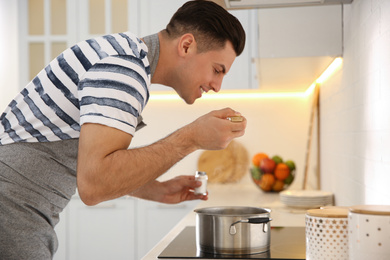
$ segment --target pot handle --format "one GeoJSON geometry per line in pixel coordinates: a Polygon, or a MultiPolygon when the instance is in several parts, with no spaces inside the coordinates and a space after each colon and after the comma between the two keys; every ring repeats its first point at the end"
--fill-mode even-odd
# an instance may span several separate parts
{"type": "Polygon", "coordinates": [[[263,224],[263,232],[266,233],[267,231],[265,225],[267,223],[271,221],[272,221],[272,219],[267,217],[256,217],[258,218],[253,218],[243,219],[235,222],[230,225],[230,228],[229,233],[232,235],[236,234],[236,231],[235,224],[240,223],[260,224],[263,224]]]}
{"type": "Polygon", "coordinates": [[[249,221],[246,223],[259,224],[263,223],[267,223],[273,220],[270,218],[258,217],[260,218],[250,218],[246,219],[249,221]]]}

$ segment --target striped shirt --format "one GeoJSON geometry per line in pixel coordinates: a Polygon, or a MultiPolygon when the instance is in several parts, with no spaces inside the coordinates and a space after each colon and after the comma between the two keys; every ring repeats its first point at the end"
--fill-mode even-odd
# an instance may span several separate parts
{"type": "Polygon", "coordinates": [[[42,70],[19,94],[9,105],[0,117],[0,145],[18,142],[48,142],[78,138],[81,125],[85,123],[96,123],[112,127],[134,135],[138,119],[149,98],[149,89],[151,77],[149,62],[147,58],[148,47],[138,38],[128,32],[126,33],[114,34],[83,41],[67,49],[42,70]]]}

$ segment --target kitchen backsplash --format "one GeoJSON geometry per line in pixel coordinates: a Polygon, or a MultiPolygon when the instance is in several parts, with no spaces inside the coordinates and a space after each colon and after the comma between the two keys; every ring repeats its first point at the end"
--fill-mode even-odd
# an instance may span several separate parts
{"type": "Polygon", "coordinates": [[[344,6],[344,40],[343,69],[324,84],[321,88],[321,180],[323,189],[333,191],[336,195],[336,204],[341,205],[372,204],[390,204],[390,88],[389,84],[390,80],[390,1],[364,0],[354,0],[352,4],[344,6]]]}
{"type": "MultiPolygon", "coordinates": [[[[214,110],[229,107],[238,111],[247,118],[248,121],[245,135],[237,139],[248,151],[250,157],[259,152],[265,152],[270,155],[274,155],[278,154],[285,159],[291,159],[295,161],[297,165],[297,178],[291,187],[301,188],[302,184],[309,123],[309,118],[311,106],[311,95],[303,97],[295,97],[253,98],[240,100],[236,99],[203,99],[198,100],[192,105],[187,105],[181,100],[150,100],[143,113],[143,118],[147,125],[145,128],[136,133],[131,146],[140,146],[152,143],[166,136],[177,129],[193,121],[202,115],[214,110]]],[[[173,167],[167,174],[163,175],[160,179],[165,179],[182,174],[194,174],[197,169],[197,162],[200,155],[203,151],[197,151],[184,159],[173,167]]],[[[244,178],[243,181],[250,179],[244,178]]]]}

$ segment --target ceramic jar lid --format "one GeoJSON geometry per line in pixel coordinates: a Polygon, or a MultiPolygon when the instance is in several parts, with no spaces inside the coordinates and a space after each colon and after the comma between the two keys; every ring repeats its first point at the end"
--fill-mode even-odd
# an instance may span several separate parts
{"type": "Polygon", "coordinates": [[[346,208],[337,207],[333,208],[315,209],[308,210],[306,213],[310,216],[328,218],[347,218],[348,216],[348,209],[346,208]]]}
{"type": "Polygon", "coordinates": [[[375,215],[379,215],[390,216],[390,205],[360,205],[356,206],[353,206],[349,208],[349,211],[352,213],[363,214],[375,215]]]}

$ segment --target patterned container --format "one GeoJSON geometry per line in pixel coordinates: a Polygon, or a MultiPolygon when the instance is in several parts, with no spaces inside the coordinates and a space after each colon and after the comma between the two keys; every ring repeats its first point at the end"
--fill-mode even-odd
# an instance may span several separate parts
{"type": "Polygon", "coordinates": [[[390,205],[383,206],[377,205],[362,205],[360,206],[354,206],[349,209],[349,231],[348,235],[349,239],[349,253],[352,259],[356,260],[365,259],[386,260],[390,259],[390,205]]]}
{"type": "Polygon", "coordinates": [[[348,209],[344,208],[326,208],[324,209],[312,209],[307,211],[306,216],[306,260],[348,260],[349,257],[348,252],[348,209]]]}

